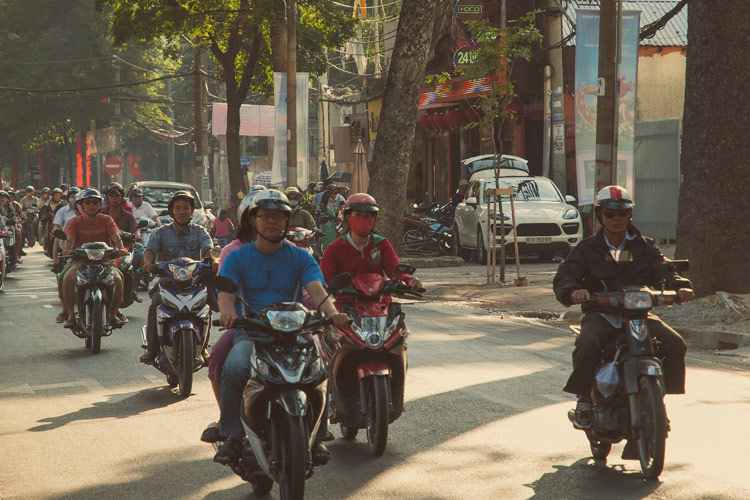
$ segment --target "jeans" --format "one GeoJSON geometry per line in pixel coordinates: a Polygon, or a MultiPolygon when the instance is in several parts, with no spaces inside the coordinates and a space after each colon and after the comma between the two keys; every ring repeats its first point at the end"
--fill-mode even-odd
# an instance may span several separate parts
{"type": "Polygon", "coordinates": [[[148,309],[146,334],[147,338],[147,350],[152,351],[157,351],[158,349],[157,326],[156,311],[159,305],[162,303],[160,294],[157,287],[157,289],[151,298],[151,302],[148,309]]]}
{"type": "Polygon", "coordinates": [[[222,248],[224,248],[229,242],[230,241],[228,236],[224,237],[217,237],[217,244],[222,248]]]}
{"type": "MultiPolygon", "coordinates": [[[[221,382],[220,412],[219,429],[221,435],[229,437],[244,437],[244,430],[242,426],[240,417],[242,394],[250,375],[250,364],[253,347],[253,341],[243,334],[235,336],[234,344],[227,357],[222,371],[221,382]]],[[[328,431],[328,403],[326,399],[323,416],[315,438],[324,438],[328,431]]]]}

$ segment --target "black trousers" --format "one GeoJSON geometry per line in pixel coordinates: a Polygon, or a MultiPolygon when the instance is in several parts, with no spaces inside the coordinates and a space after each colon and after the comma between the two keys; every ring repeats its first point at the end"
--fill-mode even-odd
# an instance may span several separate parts
{"type": "Polygon", "coordinates": [[[147,347],[149,351],[154,351],[158,350],[157,327],[156,312],[157,308],[161,303],[161,296],[158,290],[151,297],[151,302],[148,309],[146,334],[147,338],[147,347]]]}
{"type": "MultiPolygon", "coordinates": [[[[595,375],[601,356],[603,346],[608,342],[612,341],[617,331],[604,317],[596,313],[587,313],[582,321],[580,334],[575,343],[575,348],[573,352],[573,371],[563,390],[570,393],[588,397],[594,384],[595,375]]],[[[684,339],[676,332],[654,315],[649,315],[646,321],[652,337],[656,338],[660,343],[658,354],[664,356],[663,364],[665,375],[665,392],[671,394],[685,394],[685,357],[687,349],[684,339]]]]}

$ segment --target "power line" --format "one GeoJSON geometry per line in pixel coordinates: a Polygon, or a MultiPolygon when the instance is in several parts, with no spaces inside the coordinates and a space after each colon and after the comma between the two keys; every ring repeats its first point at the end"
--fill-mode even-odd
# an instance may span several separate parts
{"type": "Polygon", "coordinates": [[[59,64],[75,62],[97,61],[100,60],[111,59],[111,56],[106,56],[102,57],[89,58],[75,59],[64,60],[42,61],[36,61],[32,62],[22,61],[0,61],[0,65],[34,65],[55,64],[59,64]]]}
{"type": "Polygon", "coordinates": [[[147,80],[99,86],[95,87],[88,87],[64,89],[34,89],[26,88],[4,87],[0,87],[0,91],[7,91],[33,93],[59,93],[83,91],[117,88],[136,86],[154,82],[187,76],[191,76],[197,73],[193,71],[188,72],[178,73],[147,80]]]}

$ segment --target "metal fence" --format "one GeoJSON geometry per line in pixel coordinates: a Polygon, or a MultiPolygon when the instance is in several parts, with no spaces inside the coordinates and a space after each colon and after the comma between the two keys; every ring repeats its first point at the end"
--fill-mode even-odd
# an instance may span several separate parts
{"type": "Polygon", "coordinates": [[[676,240],[680,171],[682,120],[676,118],[637,122],[635,144],[635,206],[633,218],[634,224],[646,235],[656,239],[657,241],[676,240]]]}

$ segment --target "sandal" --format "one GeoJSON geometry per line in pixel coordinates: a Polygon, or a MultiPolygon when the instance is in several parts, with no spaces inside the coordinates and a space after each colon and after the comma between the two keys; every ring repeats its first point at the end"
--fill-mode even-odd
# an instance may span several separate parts
{"type": "Polygon", "coordinates": [[[63,323],[67,318],[68,320],[68,315],[66,311],[61,311],[56,317],[56,323],[63,323]]]}
{"type": "Polygon", "coordinates": [[[139,359],[140,362],[146,364],[153,364],[155,359],[157,356],[158,352],[156,351],[147,350],[139,359]]]}
{"type": "Polygon", "coordinates": [[[327,464],[330,459],[330,452],[323,442],[322,440],[318,440],[316,439],[311,449],[312,459],[313,464],[318,465],[323,465],[327,464]]]}
{"type": "Polygon", "coordinates": [[[63,326],[65,327],[63,328],[73,329],[76,325],[76,323],[75,318],[68,318],[65,322],[63,326]]]}
{"type": "Polygon", "coordinates": [[[215,425],[211,425],[203,431],[200,440],[207,443],[213,443],[219,441],[226,441],[228,437],[220,435],[219,427],[215,425]]]}
{"type": "Polygon", "coordinates": [[[228,437],[216,454],[213,459],[214,462],[224,465],[235,465],[237,464],[242,452],[242,437],[228,437]]]}

